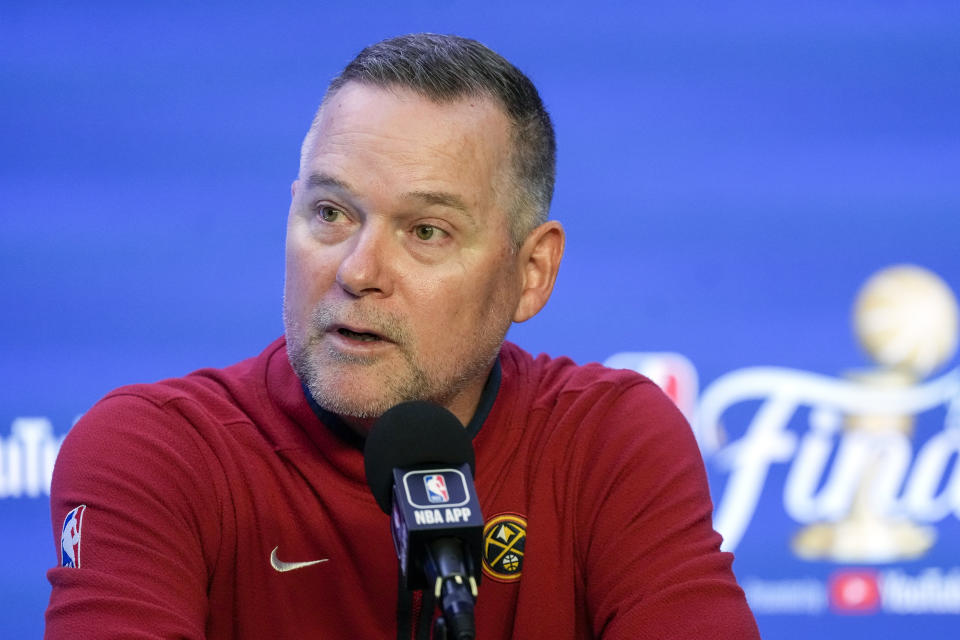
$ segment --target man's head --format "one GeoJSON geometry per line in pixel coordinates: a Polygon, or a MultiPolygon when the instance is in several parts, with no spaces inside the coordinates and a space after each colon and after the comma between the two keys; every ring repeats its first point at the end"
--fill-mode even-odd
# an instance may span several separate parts
{"type": "Polygon", "coordinates": [[[543,222],[553,181],[553,140],[548,118],[530,82],[500,57],[470,40],[429,35],[395,39],[366,49],[332,84],[304,142],[299,175],[294,187],[287,232],[287,267],[284,312],[288,351],[293,367],[318,402],[328,410],[361,419],[375,418],[394,404],[423,398],[447,406],[464,421],[470,418],[509,325],[536,315],[551,293],[563,247],[563,230],[557,222],[543,222]],[[521,127],[502,94],[516,95],[518,83],[535,97],[537,118],[546,123],[549,176],[527,180],[533,171],[528,151],[516,151],[531,123],[521,127]],[[513,78],[500,93],[483,90],[479,78],[491,85],[508,70],[513,78]],[[532,201],[544,206],[527,217],[515,215],[532,201]],[[527,184],[549,185],[546,195],[530,195],[527,184]]]}
{"type": "MultiPolygon", "coordinates": [[[[504,58],[477,41],[455,36],[420,33],[396,37],[374,44],[361,51],[329,85],[323,104],[350,82],[387,89],[409,90],[438,104],[454,102],[469,97],[488,97],[505,112],[511,123],[511,160],[513,175],[510,230],[517,247],[532,229],[547,220],[554,188],[556,143],[552,122],[533,83],[518,69],[504,58]]],[[[322,103],[303,145],[305,150],[321,116],[322,103]]]]}

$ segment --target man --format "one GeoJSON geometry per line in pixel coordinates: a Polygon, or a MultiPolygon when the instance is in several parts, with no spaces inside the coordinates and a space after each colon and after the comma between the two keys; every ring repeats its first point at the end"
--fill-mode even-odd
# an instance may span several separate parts
{"type": "Polygon", "coordinates": [[[331,85],[305,139],[288,219],[284,308],[285,336],[254,358],[222,370],[201,370],[184,378],[116,390],[89,411],[64,442],[52,485],[52,516],[62,564],[48,573],[53,588],[47,619],[48,637],[239,638],[427,638],[435,606],[431,596],[400,589],[388,518],[379,510],[364,481],[362,442],[373,420],[396,403],[421,398],[448,407],[466,426],[476,448],[476,486],[485,518],[483,579],[476,610],[477,638],[755,638],[757,629],[710,522],[711,507],[701,462],[689,429],[674,407],[649,381],[635,374],[529,355],[503,339],[511,322],[528,320],[544,306],[555,282],[564,242],[562,226],[546,219],[553,188],[555,143],[549,118],[532,83],[504,59],[473,40],[423,34],[391,39],[365,49],[331,85]]]}

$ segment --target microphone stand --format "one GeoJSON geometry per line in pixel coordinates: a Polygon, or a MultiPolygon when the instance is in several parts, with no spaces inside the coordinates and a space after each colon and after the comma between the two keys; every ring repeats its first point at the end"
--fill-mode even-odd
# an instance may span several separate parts
{"type": "Polygon", "coordinates": [[[435,598],[443,614],[435,620],[433,630],[433,640],[475,640],[474,604],[478,591],[472,568],[464,565],[472,565],[469,555],[465,555],[460,540],[452,537],[445,537],[434,540],[427,545],[424,570],[429,584],[433,585],[435,598]]]}

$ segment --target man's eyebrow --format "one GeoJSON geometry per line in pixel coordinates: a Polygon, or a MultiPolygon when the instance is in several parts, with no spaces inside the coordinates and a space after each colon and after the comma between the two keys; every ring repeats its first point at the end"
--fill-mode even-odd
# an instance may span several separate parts
{"type": "Polygon", "coordinates": [[[429,205],[436,205],[443,206],[458,210],[470,217],[469,209],[463,199],[456,195],[447,192],[433,191],[413,191],[405,194],[406,196],[418,199],[429,205]]]}
{"type": "Polygon", "coordinates": [[[348,183],[327,174],[322,173],[316,174],[317,173],[308,175],[306,182],[307,188],[332,188],[351,193],[353,192],[348,183]]]}

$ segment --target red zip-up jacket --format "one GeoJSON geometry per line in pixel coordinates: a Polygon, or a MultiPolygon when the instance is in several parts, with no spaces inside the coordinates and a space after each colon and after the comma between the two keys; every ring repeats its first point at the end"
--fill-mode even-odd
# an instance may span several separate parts
{"type": "MultiPolygon", "coordinates": [[[[67,435],[56,464],[50,497],[58,566],[47,573],[53,589],[46,617],[47,638],[250,638],[409,638],[428,634],[432,601],[401,589],[388,518],[377,506],[365,482],[362,446],[310,403],[288,362],[282,338],[258,356],[222,370],[201,370],[182,378],[118,389],[96,404],[67,435]]],[[[635,373],[528,354],[506,342],[471,429],[476,453],[476,487],[485,521],[484,565],[476,611],[477,639],[585,638],[758,639],[755,622],[731,571],[732,555],[719,551],[720,538],[711,525],[711,507],[703,465],[690,430],[678,411],[653,383],[635,373]]]]}

